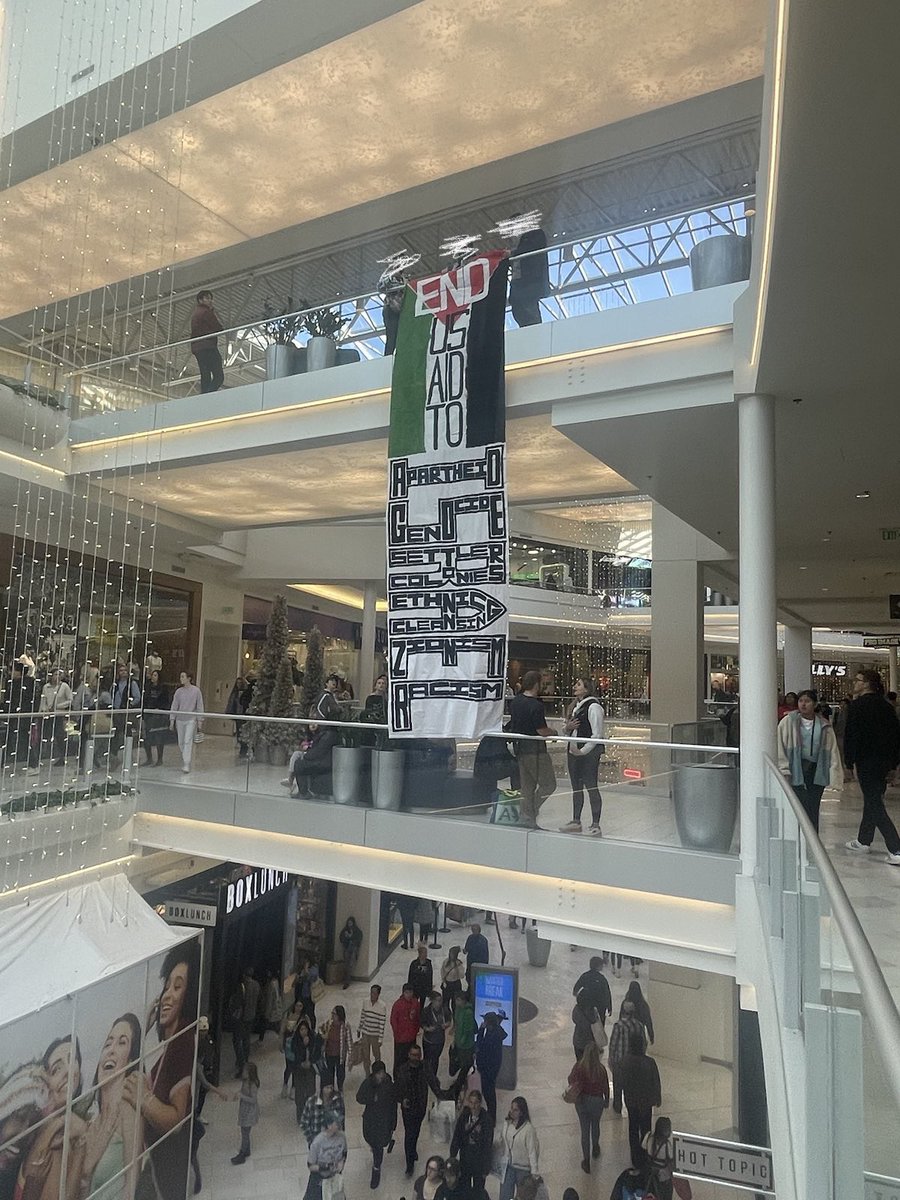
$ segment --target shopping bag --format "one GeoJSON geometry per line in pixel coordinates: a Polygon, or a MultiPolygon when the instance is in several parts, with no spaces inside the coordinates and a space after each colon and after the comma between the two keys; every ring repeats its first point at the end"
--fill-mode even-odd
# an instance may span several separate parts
{"type": "Polygon", "coordinates": [[[363,1047],[362,1039],[360,1038],[351,1044],[347,1065],[348,1070],[362,1064],[364,1060],[363,1047]]]}
{"type": "Polygon", "coordinates": [[[429,1114],[429,1118],[434,1136],[438,1141],[442,1141],[449,1144],[453,1135],[457,1115],[455,1102],[451,1100],[438,1100],[433,1106],[429,1114]]]}
{"type": "Polygon", "coordinates": [[[506,1147],[502,1137],[493,1142],[492,1151],[490,1173],[499,1179],[503,1179],[505,1172],[508,1159],[506,1147]]]}
{"type": "Polygon", "coordinates": [[[601,1051],[608,1045],[608,1036],[605,1030],[603,1021],[598,1018],[591,1023],[591,1029],[594,1041],[601,1051]]]}
{"type": "Polygon", "coordinates": [[[202,743],[205,739],[205,735],[203,731],[197,730],[199,731],[195,732],[194,739],[195,744],[202,743]]]}
{"type": "Polygon", "coordinates": [[[321,1182],[322,1200],[345,1200],[345,1195],[342,1175],[340,1173],[328,1178],[323,1178],[321,1182]]]}
{"type": "Polygon", "coordinates": [[[466,1081],[465,1092],[473,1091],[482,1092],[482,1086],[481,1075],[477,1068],[473,1067],[468,1076],[466,1081]]]}
{"type": "Polygon", "coordinates": [[[677,1177],[673,1179],[673,1185],[674,1191],[680,1200],[692,1200],[692,1190],[689,1180],[677,1177]]]}
{"type": "Polygon", "coordinates": [[[494,824],[518,824],[520,816],[519,802],[521,797],[521,792],[501,789],[496,793],[496,797],[491,805],[489,823],[494,824]]]}

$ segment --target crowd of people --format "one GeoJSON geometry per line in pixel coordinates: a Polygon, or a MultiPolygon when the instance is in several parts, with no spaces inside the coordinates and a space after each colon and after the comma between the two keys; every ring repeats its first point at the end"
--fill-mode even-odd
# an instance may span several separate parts
{"type": "Polygon", "coordinates": [[[116,766],[130,745],[143,744],[146,767],[162,766],[165,745],[177,743],[184,773],[191,771],[194,743],[202,737],[203,696],[191,671],[180,671],[178,685],[173,689],[163,683],[156,656],[149,656],[142,671],[140,665],[120,658],[102,670],[88,661],[69,680],[61,669],[47,666],[43,671],[26,653],[14,660],[0,700],[0,747],[4,769],[36,774],[49,766],[62,766],[70,759],[76,759],[79,770],[86,769],[88,746],[93,744],[93,766],[116,766]]]}
{"type": "MultiPolygon", "coordinates": [[[[251,1130],[259,1119],[259,1084],[252,1033],[278,1028],[283,1056],[282,1099],[291,1101],[310,1169],[303,1200],[339,1200],[348,1153],[345,1097],[349,1070],[362,1068],[362,1077],[351,1089],[361,1112],[362,1135],[370,1156],[370,1188],[380,1188],[385,1159],[402,1141],[402,1158],[413,1195],[421,1200],[486,1200],[488,1178],[496,1177],[500,1200],[539,1200],[549,1194],[541,1173],[541,1134],[532,1117],[527,1095],[515,1095],[501,1107],[497,1089],[509,1034],[507,1014],[489,1009],[477,1020],[473,1009],[473,967],[490,963],[493,950],[477,921],[463,944],[450,946],[440,962],[431,960],[427,944],[417,943],[398,996],[387,1004],[380,984],[372,983],[357,1012],[331,1003],[325,1016],[320,1010],[327,991],[314,964],[305,958],[282,987],[271,974],[261,983],[246,969],[230,1003],[236,1068],[240,1146],[231,1163],[241,1166],[251,1155],[251,1130]],[[431,1155],[420,1166],[419,1141],[427,1119],[430,1137],[444,1138],[447,1152],[431,1155]]],[[[589,1176],[603,1154],[602,1121],[609,1107],[617,1117],[627,1110],[629,1162],[617,1178],[613,1196],[625,1196],[643,1186],[657,1200],[673,1200],[674,1159],[671,1124],[661,1113],[662,1093],[657,1061],[647,1053],[654,1040],[652,1013],[636,977],[615,1010],[607,972],[619,956],[609,953],[593,957],[572,986],[572,1067],[559,1073],[559,1086],[579,1125],[582,1172],[589,1176]]],[[[352,944],[355,921],[347,921],[341,945],[352,944]]]]}

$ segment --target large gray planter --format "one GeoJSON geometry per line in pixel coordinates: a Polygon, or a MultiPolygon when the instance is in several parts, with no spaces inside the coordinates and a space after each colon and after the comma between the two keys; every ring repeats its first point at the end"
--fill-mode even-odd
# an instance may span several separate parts
{"type": "Polygon", "coordinates": [[[372,797],[373,807],[377,809],[400,810],[402,800],[405,765],[405,753],[401,750],[372,750],[372,797]]]}
{"type": "Polygon", "coordinates": [[[370,748],[336,746],[332,753],[332,796],[335,803],[342,804],[360,804],[365,802],[368,796],[372,752],[370,748]]]}
{"type": "Polygon", "coordinates": [[[529,964],[533,966],[543,968],[547,966],[552,945],[552,941],[539,936],[536,927],[530,925],[526,931],[526,946],[529,964]]]}
{"type": "Polygon", "coordinates": [[[751,256],[751,243],[749,238],[732,234],[724,234],[707,238],[697,243],[690,253],[690,265],[693,291],[700,290],[749,279],[751,256]]]}
{"type": "Polygon", "coordinates": [[[732,765],[720,763],[704,763],[676,766],[674,776],[674,797],[676,825],[682,845],[693,848],[727,853],[731,847],[738,811],[738,769],[732,765]]]}
{"type": "Polygon", "coordinates": [[[268,743],[261,739],[258,740],[253,748],[253,761],[258,764],[267,765],[271,764],[271,749],[268,743]]]}
{"type": "Polygon", "coordinates": [[[287,377],[293,373],[293,363],[294,347],[289,344],[270,344],[265,351],[266,378],[270,380],[287,377]]]}
{"type": "Polygon", "coordinates": [[[331,338],[321,337],[312,337],[307,344],[307,372],[330,368],[335,365],[337,350],[336,344],[331,338]]]}

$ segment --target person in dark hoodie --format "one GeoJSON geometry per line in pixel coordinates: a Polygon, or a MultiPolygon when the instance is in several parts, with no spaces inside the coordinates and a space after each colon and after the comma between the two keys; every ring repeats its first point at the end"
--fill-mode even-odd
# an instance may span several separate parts
{"type": "MultiPolygon", "coordinates": [[[[332,727],[322,727],[312,722],[308,727],[310,737],[306,750],[296,762],[293,769],[293,776],[297,786],[299,796],[307,797],[313,794],[313,780],[317,781],[321,786],[326,786],[331,777],[332,769],[332,752],[339,739],[338,731],[332,727]]],[[[316,716],[315,710],[310,710],[310,717],[316,716]]]]}
{"type": "Polygon", "coordinates": [[[395,1086],[382,1061],[373,1063],[371,1074],[361,1083],[355,1099],[363,1108],[363,1136],[373,1153],[373,1164],[370,1187],[374,1189],[379,1187],[384,1150],[392,1143],[397,1121],[397,1099],[395,1086]]]}
{"type": "Polygon", "coordinates": [[[547,253],[539,253],[547,249],[547,236],[540,227],[523,233],[511,255],[512,260],[510,276],[509,299],[513,317],[519,327],[541,324],[540,299],[550,294],[550,286],[547,253]]]}
{"type": "Polygon", "coordinates": [[[640,1167],[644,1164],[643,1139],[651,1131],[653,1110],[661,1105],[661,1085],[657,1063],[645,1053],[643,1039],[632,1039],[628,1055],[623,1060],[620,1067],[623,1097],[628,1111],[629,1139],[633,1167],[640,1167]]]}
{"type": "Polygon", "coordinates": [[[900,835],[883,805],[888,776],[900,762],[900,722],[891,704],[885,698],[883,681],[876,670],[861,670],[856,673],[853,687],[854,699],[848,711],[844,735],[844,764],[850,778],[854,769],[863,795],[863,812],[857,836],[845,844],[847,848],[858,853],[869,853],[876,829],[882,834],[887,851],[886,862],[894,866],[900,866],[900,835]]]}

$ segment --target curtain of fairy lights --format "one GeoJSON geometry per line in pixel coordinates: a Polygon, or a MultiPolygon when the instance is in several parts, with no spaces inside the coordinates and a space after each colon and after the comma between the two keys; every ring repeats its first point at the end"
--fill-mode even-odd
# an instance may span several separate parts
{"type": "MultiPolygon", "coordinates": [[[[187,105],[195,0],[63,0],[59,27],[48,31],[40,6],[17,0],[5,12],[4,128],[15,130],[30,120],[21,73],[40,47],[43,62],[55,60],[48,98],[45,209],[32,215],[39,234],[34,276],[48,280],[45,302],[33,312],[31,337],[16,347],[22,377],[13,402],[21,408],[21,451],[14,503],[5,530],[13,539],[3,644],[4,681],[9,698],[12,666],[21,660],[29,678],[12,709],[39,711],[46,684],[59,702],[55,671],[73,693],[72,709],[106,705],[120,665],[142,686],[150,635],[157,510],[142,498],[148,478],[158,479],[158,459],[141,439],[112,441],[91,473],[71,474],[64,457],[70,416],[107,413],[109,436],[117,433],[115,413],[161,395],[167,355],[124,358],[92,371],[90,366],[126,354],[130,340],[140,346],[140,314],[154,296],[167,308],[179,226],[177,202],[185,126],[176,117],[187,105]],[[153,176],[118,144],[135,130],[171,118],[153,158],[153,176]],[[94,287],[103,259],[128,264],[128,278],[94,287]],[[112,245],[94,235],[94,215],[115,208],[112,245]],[[59,228],[55,171],[66,171],[65,228],[59,228]]],[[[12,722],[5,736],[0,784],[0,894],[46,878],[59,877],[128,853],[124,827],[133,810],[134,763],[110,741],[107,755],[84,753],[90,732],[96,749],[109,718],[63,717],[12,722]]],[[[34,162],[33,128],[7,138],[0,189],[12,187],[20,176],[19,153],[34,162]]],[[[146,341],[157,345],[158,329],[146,341]]]]}

